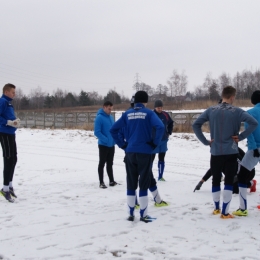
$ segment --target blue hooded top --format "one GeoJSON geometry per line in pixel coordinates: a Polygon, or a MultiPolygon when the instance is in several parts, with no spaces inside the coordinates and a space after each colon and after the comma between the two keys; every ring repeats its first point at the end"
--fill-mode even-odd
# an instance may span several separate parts
{"type": "Polygon", "coordinates": [[[15,114],[14,109],[11,103],[12,99],[3,94],[1,98],[0,99],[0,133],[13,134],[15,134],[15,132],[17,129],[17,128],[10,126],[7,125],[7,120],[15,120],[16,118],[15,114]]]}
{"type": "Polygon", "coordinates": [[[164,133],[164,126],[162,122],[154,112],[146,108],[142,103],[136,103],[134,109],[129,109],[122,115],[120,119],[115,122],[110,131],[116,143],[119,147],[123,147],[127,144],[125,151],[128,153],[137,153],[152,154],[153,148],[147,142],[152,142],[157,146],[160,142],[164,133]],[[153,139],[152,132],[153,128],[156,128],[156,133],[153,139]]]}
{"type": "Polygon", "coordinates": [[[115,143],[110,133],[110,130],[113,124],[114,124],[114,120],[112,116],[113,115],[106,114],[102,107],[101,109],[98,110],[97,115],[95,120],[94,129],[94,133],[95,135],[98,139],[98,144],[101,145],[109,147],[113,147],[115,144],[115,143]]]}
{"type": "MultiPolygon", "coordinates": [[[[254,107],[254,108],[249,109],[247,112],[257,120],[258,124],[257,128],[247,137],[248,145],[248,150],[252,150],[256,149],[260,147],[260,103],[257,103],[254,107]]],[[[245,124],[245,128],[246,130],[249,126],[246,122],[245,124]]]]}

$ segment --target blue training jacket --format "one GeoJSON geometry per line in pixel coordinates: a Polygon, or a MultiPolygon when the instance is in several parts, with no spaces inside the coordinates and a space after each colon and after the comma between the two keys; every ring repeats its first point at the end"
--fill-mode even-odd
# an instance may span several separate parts
{"type": "MultiPolygon", "coordinates": [[[[254,107],[254,108],[248,110],[247,112],[257,120],[258,124],[257,128],[247,137],[248,145],[248,150],[252,150],[256,149],[260,147],[260,103],[257,103],[254,107]]],[[[245,124],[245,129],[249,128],[248,127],[248,125],[246,122],[245,124]]]]}
{"type": "Polygon", "coordinates": [[[238,145],[233,141],[232,136],[238,135],[239,142],[247,137],[257,128],[258,122],[250,115],[245,111],[240,108],[231,105],[224,102],[220,104],[210,107],[199,116],[193,124],[193,128],[194,132],[199,140],[205,145],[210,145],[209,141],[206,138],[202,132],[201,126],[206,122],[209,121],[210,131],[211,140],[215,140],[211,143],[210,150],[212,155],[219,155],[238,154],[238,145]],[[246,130],[240,133],[241,122],[246,122],[249,126],[246,130]]]}
{"type": "Polygon", "coordinates": [[[0,133],[13,134],[15,134],[15,132],[17,129],[17,128],[10,126],[7,125],[7,120],[15,120],[16,118],[15,114],[14,109],[11,103],[12,99],[8,97],[3,94],[1,98],[0,99],[0,133]]]}
{"type": "Polygon", "coordinates": [[[120,119],[115,122],[110,131],[117,145],[121,148],[127,143],[126,152],[150,154],[152,153],[153,149],[147,142],[152,142],[157,146],[160,142],[164,133],[164,125],[155,113],[149,109],[145,108],[144,104],[136,103],[134,109],[129,109],[122,115],[120,119]],[[156,130],[156,134],[154,138],[152,138],[152,130],[154,127],[156,130]],[[120,132],[123,130],[125,141],[120,136],[120,132]]]}
{"type": "Polygon", "coordinates": [[[101,145],[109,147],[113,147],[115,144],[115,143],[109,131],[114,123],[114,120],[112,116],[107,114],[103,109],[104,108],[102,108],[98,110],[94,125],[94,133],[95,135],[98,139],[98,144],[101,145]]]}

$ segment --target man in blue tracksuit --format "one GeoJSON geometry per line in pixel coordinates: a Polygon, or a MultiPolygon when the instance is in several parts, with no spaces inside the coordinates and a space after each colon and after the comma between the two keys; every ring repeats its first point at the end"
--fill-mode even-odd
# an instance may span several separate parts
{"type": "Polygon", "coordinates": [[[234,101],[236,93],[236,89],[231,86],[226,86],[222,92],[222,103],[211,107],[201,114],[193,124],[193,128],[194,132],[200,141],[205,145],[209,145],[211,154],[210,166],[213,177],[212,186],[212,194],[215,207],[213,214],[215,215],[221,213],[221,218],[226,219],[235,217],[229,213],[229,208],[232,197],[233,185],[233,180],[236,173],[237,167],[238,142],[246,138],[251,133],[254,131],[258,124],[256,120],[245,111],[232,105],[234,101]],[[219,204],[220,202],[220,185],[222,173],[223,170],[225,173],[225,183],[223,195],[223,201],[222,212],[219,204]],[[201,126],[208,121],[209,121],[211,140],[207,140],[202,132],[201,126]],[[248,123],[248,128],[240,134],[239,133],[241,122],[245,122],[248,123]]]}
{"type": "Polygon", "coordinates": [[[103,174],[105,164],[106,164],[106,168],[109,179],[109,186],[114,186],[118,184],[114,181],[113,170],[113,162],[115,150],[114,145],[114,141],[110,133],[110,129],[114,123],[114,119],[111,115],[113,104],[109,101],[107,101],[103,104],[103,108],[98,110],[94,125],[94,134],[98,139],[99,157],[99,161],[98,170],[100,186],[99,187],[103,189],[107,188],[104,182],[104,172],[103,174]]]}
{"type": "Polygon", "coordinates": [[[164,170],[165,166],[165,162],[164,160],[166,153],[167,149],[168,151],[167,145],[168,139],[170,134],[171,136],[173,128],[173,123],[174,123],[169,114],[165,111],[163,111],[163,102],[160,100],[156,100],[154,106],[154,111],[157,116],[158,116],[164,125],[165,129],[164,134],[160,143],[154,151],[153,149],[152,156],[152,160],[154,161],[156,153],[158,153],[158,181],[166,181],[163,177],[164,170]]]}
{"type": "Polygon", "coordinates": [[[139,182],[139,197],[141,221],[148,222],[152,220],[147,214],[148,202],[148,189],[150,185],[151,176],[150,173],[152,161],[151,153],[157,146],[160,142],[164,132],[164,127],[162,123],[153,111],[145,107],[148,101],[148,94],[144,91],[138,91],[135,95],[135,104],[134,109],[127,110],[122,116],[112,127],[110,131],[117,145],[121,148],[125,150],[126,154],[127,187],[127,201],[129,212],[128,221],[134,221],[134,215],[136,191],[139,182]],[[124,128],[125,136],[125,142],[118,135],[123,127],[124,128]],[[156,134],[154,138],[152,138],[152,129],[156,128],[156,134]]]}
{"type": "Polygon", "coordinates": [[[4,163],[3,176],[3,187],[0,193],[2,195],[10,202],[14,202],[13,198],[17,197],[14,191],[12,182],[15,168],[17,160],[17,150],[15,136],[15,132],[17,128],[20,124],[20,120],[16,118],[13,107],[11,102],[15,96],[15,91],[16,87],[12,84],[8,83],[3,88],[3,94],[0,100],[0,140],[3,151],[3,159],[4,163]]]}
{"type": "MultiPolygon", "coordinates": [[[[250,172],[257,164],[260,160],[260,90],[255,90],[251,97],[251,103],[255,106],[247,111],[258,123],[257,128],[247,137],[248,145],[248,150],[242,160],[240,170],[238,176],[239,186],[240,192],[239,196],[240,200],[240,207],[237,211],[237,215],[241,216],[245,216],[245,211],[247,216],[247,188],[246,181],[247,177],[250,173],[250,172]]],[[[250,127],[246,122],[245,129],[247,129],[250,127]]]]}
{"type": "MultiPolygon", "coordinates": [[[[153,204],[157,207],[161,207],[168,206],[168,203],[161,199],[160,193],[159,193],[156,181],[153,174],[152,169],[151,169],[150,173],[151,177],[149,189],[152,194],[155,204],[153,204]]],[[[125,140],[125,128],[121,128],[118,134],[119,139],[121,139],[122,144],[125,140]]],[[[134,107],[134,96],[132,96],[130,105],[131,105],[129,109],[133,109],[134,107]]],[[[135,207],[136,209],[140,207],[137,197],[136,198],[136,202],[135,207]]],[[[125,157],[124,159],[124,164],[125,162],[125,157]]]]}

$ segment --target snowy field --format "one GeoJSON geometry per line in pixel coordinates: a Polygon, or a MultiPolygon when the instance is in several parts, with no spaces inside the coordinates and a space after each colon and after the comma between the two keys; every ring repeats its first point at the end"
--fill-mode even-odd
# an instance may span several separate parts
{"type": "MultiPolygon", "coordinates": [[[[260,259],[260,212],[256,207],[260,201],[259,192],[248,194],[249,216],[223,220],[218,216],[212,215],[213,205],[211,195],[211,181],[206,182],[200,191],[193,192],[195,186],[209,167],[209,147],[204,146],[191,134],[180,134],[173,133],[169,141],[169,150],[166,156],[165,181],[157,184],[161,197],[171,205],[167,207],[155,208],[150,194],[149,209],[149,215],[158,219],[150,223],[140,222],[138,211],[134,222],[127,222],[125,170],[123,160],[124,152],[116,147],[114,166],[114,172],[115,180],[123,185],[103,189],[99,188],[97,168],[98,162],[98,152],[97,141],[92,132],[80,130],[43,130],[19,129],[17,133],[18,155],[18,162],[15,174],[14,183],[18,197],[13,205],[0,196],[0,206],[1,210],[0,221],[0,259],[16,260],[57,259],[61,260],[108,259],[150,260],[165,259],[183,260],[188,259],[196,260],[223,259],[260,259]]],[[[234,195],[231,204],[230,211],[236,210],[239,204],[238,196],[234,195]]],[[[153,169],[155,176],[157,176],[157,157],[153,169]]],[[[246,151],[245,140],[239,146],[246,151]]],[[[105,183],[108,184],[108,179],[105,173],[105,183]]],[[[258,173],[255,179],[260,183],[258,173]]],[[[257,174],[260,170],[257,166],[257,174]]]]}

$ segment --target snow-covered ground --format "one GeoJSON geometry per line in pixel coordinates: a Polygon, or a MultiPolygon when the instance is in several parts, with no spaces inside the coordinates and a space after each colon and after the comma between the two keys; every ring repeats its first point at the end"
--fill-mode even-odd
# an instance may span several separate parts
{"type": "MultiPolygon", "coordinates": [[[[18,260],[55,259],[65,260],[102,259],[114,259],[118,258],[135,260],[152,259],[171,259],[178,260],[191,259],[195,260],[222,259],[260,259],[260,212],[256,207],[260,201],[259,192],[248,194],[249,216],[232,219],[224,220],[217,216],[212,215],[213,205],[211,195],[211,181],[206,182],[200,191],[193,192],[195,186],[209,167],[209,147],[204,146],[191,134],[180,134],[173,133],[169,141],[169,150],[166,155],[165,182],[158,183],[158,188],[162,198],[170,204],[168,207],[155,208],[150,194],[149,209],[149,215],[158,219],[148,224],[139,221],[138,211],[134,222],[127,222],[125,170],[123,160],[124,152],[116,147],[114,163],[114,170],[115,180],[123,185],[100,189],[97,175],[98,154],[97,141],[92,132],[80,130],[43,130],[19,129],[17,133],[18,159],[14,180],[14,184],[18,198],[13,205],[0,196],[0,207],[1,211],[0,220],[0,259],[18,260]]],[[[233,195],[230,211],[236,210],[239,204],[237,195],[233,195]]],[[[157,157],[153,169],[157,177],[157,157]]],[[[240,147],[246,150],[246,141],[242,141],[240,147]]],[[[255,180],[260,181],[258,173],[255,180]]],[[[104,181],[108,183],[107,174],[104,181]]]]}

